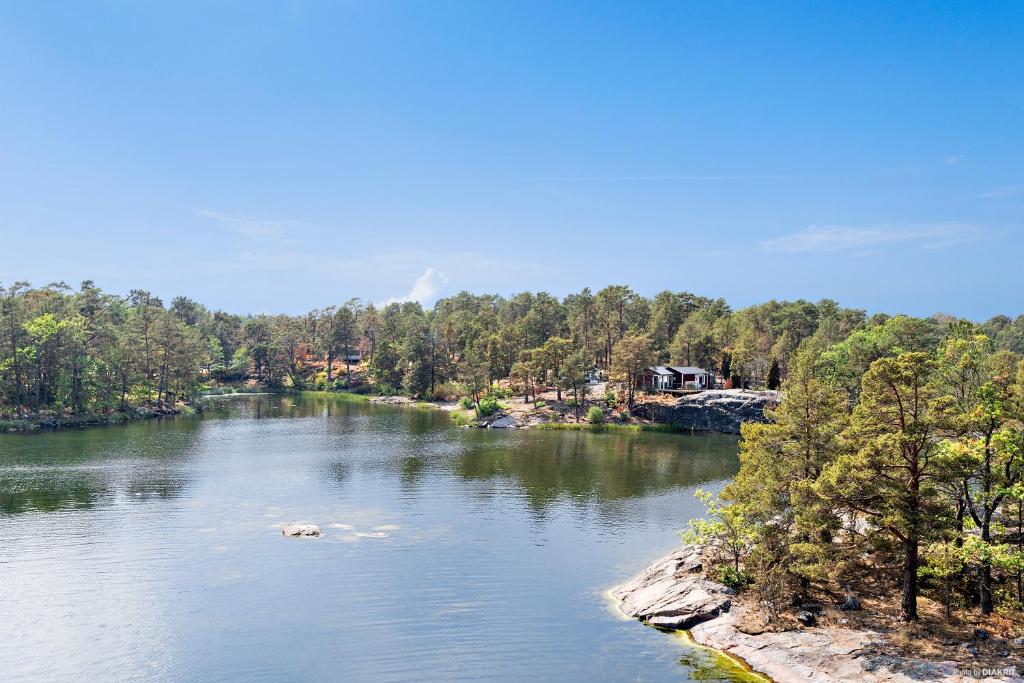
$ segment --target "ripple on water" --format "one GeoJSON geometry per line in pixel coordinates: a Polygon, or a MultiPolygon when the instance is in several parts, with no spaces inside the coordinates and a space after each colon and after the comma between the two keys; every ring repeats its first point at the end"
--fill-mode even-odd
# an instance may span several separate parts
{"type": "Polygon", "coordinates": [[[716,485],[736,471],[735,440],[641,435],[592,435],[568,432],[496,433],[448,428],[446,415],[299,397],[254,396],[222,401],[205,418],[0,439],[0,614],[5,615],[0,661],[5,680],[253,680],[639,680],[726,676],[671,638],[611,614],[600,593],[676,543],[675,531],[695,509],[691,491],[697,483],[716,485]],[[299,519],[322,525],[324,536],[309,543],[287,543],[274,530],[299,519]]]}

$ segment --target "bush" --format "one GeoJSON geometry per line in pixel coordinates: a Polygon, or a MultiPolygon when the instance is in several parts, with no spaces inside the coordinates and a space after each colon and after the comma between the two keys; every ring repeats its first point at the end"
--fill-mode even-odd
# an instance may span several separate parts
{"type": "Polygon", "coordinates": [[[737,570],[732,566],[725,565],[719,568],[718,573],[719,581],[728,587],[738,590],[747,586],[751,583],[751,577],[742,570],[737,570]]]}
{"type": "Polygon", "coordinates": [[[545,408],[547,404],[546,405],[546,401],[542,400],[538,400],[537,402],[536,400],[535,407],[538,408],[545,408]]]}
{"type": "Polygon", "coordinates": [[[472,410],[475,406],[475,402],[471,397],[467,396],[463,396],[459,401],[459,406],[466,410],[472,410]]]}
{"type": "Polygon", "coordinates": [[[593,424],[599,424],[603,423],[605,418],[603,410],[597,406],[592,406],[587,413],[587,420],[593,424]]]}
{"type": "Polygon", "coordinates": [[[464,413],[454,411],[449,414],[451,423],[455,426],[466,426],[470,424],[471,420],[470,416],[464,413]]]}
{"type": "Polygon", "coordinates": [[[577,404],[576,400],[572,398],[569,398],[565,400],[565,404],[569,407],[575,407],[577,404]]]}
{"type": "Polygon", "coordinates": [[[376,387],[377,393],[382,396],[391,396],[396,394],[396,390],[390,385],[385,383],[383,384],[378,384],[376,387]]]}
{"type": "Polygon", "coordinates": [[[469,390],[464,384],[453,381],[445,381],[437,386],[434,393],[434,398],[438,400],[447,401],[456,400],[468,394],[469,390]]]}
{"type": "Polygon", "coordinates": [[[605,395],[604,400],[606,404],[610,408],[614,408],[617,404],[617,399],[616,394],[612,391],[607,391],[605,395]]]}
{"type": "Polygon", "coordinates": [[[497,398],[492,395],[487,395],[481,399],[477,408],[477,415],[483,417],[492,415],[504,407],[498,402],[497,398]]]}
{"type": "Polygon", "coordinates": [[[488,394],[500,399],[507,399],[513,397],[513,390],[509,387],[491,386],[488,391],[488,394]]]}

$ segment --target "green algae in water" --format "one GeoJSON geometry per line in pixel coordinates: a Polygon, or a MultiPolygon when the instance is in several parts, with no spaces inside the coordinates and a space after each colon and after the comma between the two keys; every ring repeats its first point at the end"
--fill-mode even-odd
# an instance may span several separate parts
{"type": "Polygon", "coordinates": [[[687,631],[676,632],[677,637],[682,640],[685,651],[678,662],[688,670],[688,678],[695,681],[726,681],[732,683],[771,683],[771,678],[753,671],[740,660],[720,651],[696,643],[687,631]]]}

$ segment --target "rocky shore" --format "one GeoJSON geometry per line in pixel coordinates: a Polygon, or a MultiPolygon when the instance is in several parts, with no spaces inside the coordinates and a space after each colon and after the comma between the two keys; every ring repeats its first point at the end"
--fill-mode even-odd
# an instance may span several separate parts
{"type": "MultiPolygon", "coordinates": [[[[743,422],[766,422],[765,410],[779,404],[779,393],[775,391],[731,390],[709,390],[682,396],[666,403],[664,398],[637,404],[628,416],[624,410],[608,408],[597,403],[591,403],[604,409],[605,421],[597,427],[606,429],[626,426],[647,427],[665,425],[679,432],[706,432],[730,434],[739,434],[743,422]]],[[[567,405],[556,401],[553,392],[548,392],[538,407],[517,396],[503,401],[503,408],[489,416],[469,417],[465,426],[492,429],[510,429],[538,427],[557,423],[574,427],[589,428],[589,422],[576,423],[574,410],[567,405]]],[[[456,402],[424,402],[401,396],[388,396],[369,399],[377,404],[431,407],[451,412],[461,410],[456,402]]]]}
{"type": "Polygon", "coordinates": [[[47,414],[8,418],[0,418],[0,432],[26,432],[40,430],[54,430],[120,424],[134,421],[174,416],[198,411],[190,407],[187,410],[181,407],[160,409],[144,406],[125,411],[116,411],[67,415],[47,414]]]}
{"type": "Polygon", "coordinates": [[[838,683],[842,681],[864,681],[868,683],[906,683],[933,681],[965,683],[983,678],[990,681],[1024,681],[1013,671],[986,671],[981,663],[975,671],[964,671],[975,665],[900,656],[893,652],[883,632],[832,626],[802,627],[796,630],[754,633],[744,630],[744,607],[735,601],[736,593],[730,588],[706,578],[700,548],[685,546],[657,561],[636,577],[611,591],[622,613],[654,626],[665,629],[688,629],[694,643],[718,650],[741,660],[753,670],[781,683],[792,681],[813,681],[817,683],[838,683]]]}
{"type": "Polygon", "coordinates": [[[739,434],[742,422],[766,422],[765,409],[776,406],[780,399],[778,391],[758,391],[739,389],[720,390],[709,390],[682,396],[673,403],[647,402],[636,405],[632,412],[632,416],[662,424],[668,424],[695,431],[739,434]]]}

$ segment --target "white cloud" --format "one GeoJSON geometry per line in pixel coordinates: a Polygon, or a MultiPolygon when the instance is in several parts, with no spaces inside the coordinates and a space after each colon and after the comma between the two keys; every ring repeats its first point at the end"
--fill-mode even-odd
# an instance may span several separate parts
{"type": "Polygon", "coordinates": [[[948,156],[944,159],[943,164],[949,166],[956,165],[963,161],[965,156],[961,154],[959,155],[954,155],[948,156]]]}
{"type": "Polygon", "coordinates": [[[760,242],[760,247],[763,251],[776,252],[835,252],[870,249],[898,243],[912,242],[921,249],[938,249],[988,238],[992,235],[991,231],[981,226],[957,223],[939,223],[901,226],[885,225],[863,227],[851,226],[811,226],[800,231],[760,242]]]}
{"type": "Polygon", "coordinates": [[[416,280],[408,294],[403,297],[389,298],[384,305],[392,303],[417,302],[423,305],[429,305],[435,302],[439,294],[449,282],[448,275],[429,266],[416,280]]]}
{"type": "Polygon", "coordinates": [[[249,218],[215,210],[202,209],[197,211],[197,215],[218,222],[230,231],[249,237],[279,237],[283,236],[298,226],[298,222],[291,220],[274,220],[249,218]]]}
{"type": "Polygon", "coordinates": [[[1024,184],[1018,184],[1020,185],[1015,185],[999,187],[979,194],[978,197],[983,198],[1004,198],[1018,196],[1024,196],[1024,184]]]}

